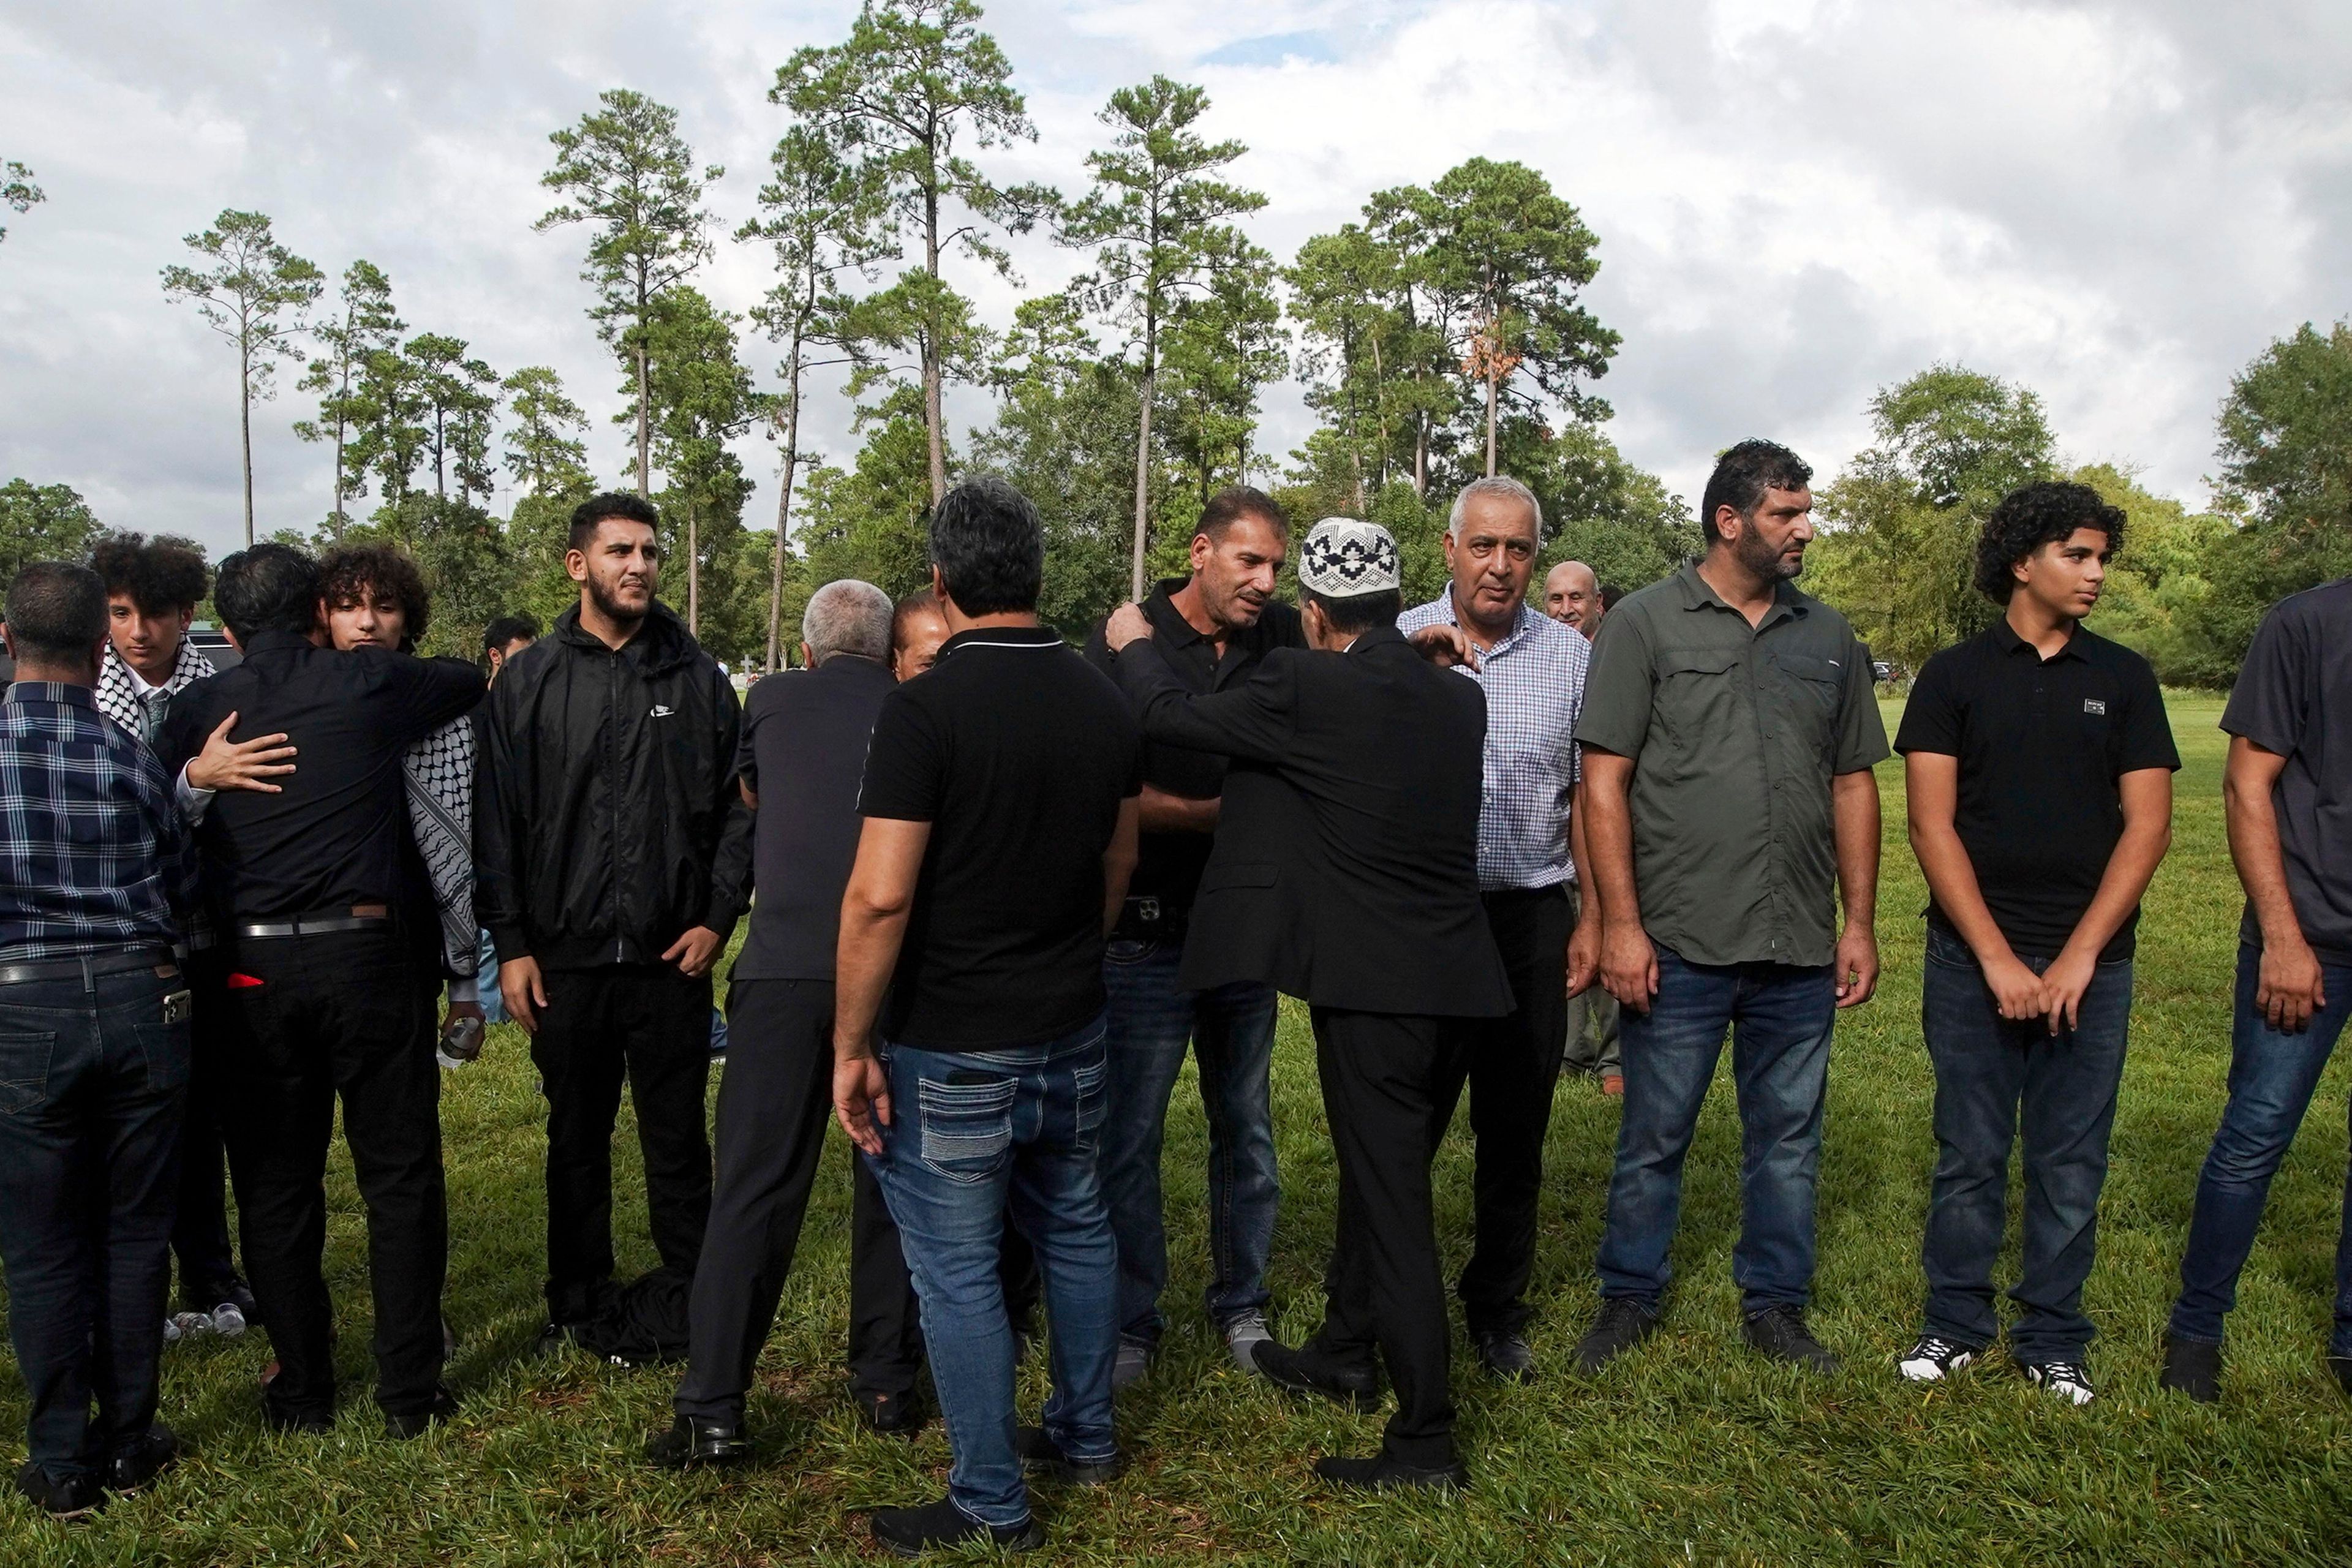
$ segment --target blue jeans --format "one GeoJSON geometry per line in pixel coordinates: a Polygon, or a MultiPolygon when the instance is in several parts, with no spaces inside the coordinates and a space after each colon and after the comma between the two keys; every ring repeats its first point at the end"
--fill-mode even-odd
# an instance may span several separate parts
{"type": "Polygon", "coordinates": [[[478,994],[486,1025],[504,1023],[508,1018],[499,981],[499,963],[492,937],[485,929],[478,932],[478,994]]]}
{"type": "Polygon", "coordinates": [[[1160,1166],[1170,1099],[1190,1041],[1198,1055],[1200,1089],[1209,1131],[1209,1238],[1213,1273],[1203,1297],[1208,1316],[1220,1325],[1270,1300],[1265,1279],[1280,1195],[1268,1087],[1277,1000],[1272,987],[1244,982],[1193,993],[1177,984],[1181,947],[1161,942],[1112,941],[1103,970],[1108,999],[1108,1100],[1099,1173],[1118,1253],[1118,1326],[1127,1337],[1156,1343],[1164,1327],[1158,1303],[1169,1274],[1160,1166]]]}
{"type": "Polygon", "coordinates": [[[168,1243],[176,1205],[180,1137],[192,1068],[186,980],[143,968],[112,974],[0,985],[0,1261],[5,1267],[10,1334],[29,1401],[28,1458],[54,1478],[95,1473],[110,1456],[134,1448],[154,1422],[170,1273],[168,1243]]]}
{"type": "MultiPolygon", "coordinates": [[[[2352,967],[2326,966],[2322,972],[2326,1005],[2298,1035],[2273,1030],[2255,1006],[2261,953],[2255,946],[2242,943],[2237,972],[2231,1061],[2225,1110],[2200,1173],[2181,1270],[2182,1289],[2170,1314],[2170,1332],[2183,1339],[2219,1343],[2223,1339],[2223,1320],[2234,1304],[2237,1280],[2252,1248],[2270,1184],[2304,1118],[2325,1067],[2352,1010],[2352,967]]],[[[2337,1250],[2336,1308],[2330,1353],[2352,1356],[2352,1175],[2347,1175],[2344,1224],[2337,1250]]]]}
{"type": "Polygon", "coordinates": [[[1647,1015],[1625,1007],[1621,1021],[1625,1093],[1604,1234],[1596,1264],[1604,1298],[1631,1297],[1655,1310],[1670,1279],[1669,1250],[1678,1222],[1684,1163],[1727,1030],[1733,1034],[1733,1067],[1743,1135],[1743,1226],[1732,1268],[1746,1313],[1806,1303],[1815,1260],[1815,1196],[1827,1064],[1836,1014],[1831,966],[1800,967],[1757,961],[1722,967],[1690,963],[1661,943],[1655,949],[1660,985],[1647,1015]]]}
{"type": "Polygon", "coordinates": [[[1015,1446],[1014,1346],[997,1270],[1005,1212],[1034,1248],[1045,1280],[1054,1391],[1044,1407],[1044,1428],[1066,1458],[1097,1463],[1114,1457],[1110,1375],[1117,1351],[1116,1250],[1096,1171],[1105,1104],[1105,1025],[1099,1018],[1070,1035],[1042,1044],[956,1053],[885,1047],[893,1111],[881,1155],[869,1158],[898,1233],[919,1299],[926,1348],[950,1444],[950,1499],[969,1517],[994,1526],[1018,1526],[1029,1519],[1029,1505],[1015,1446]]]}
{"type": "MultiPolygon", "coordinates": [[[[2004,1020],[1971,950],[1957,937],[1930,926],[1923,983],[1922,1029],[1936,1077],[1934,1125],[1938,1145],[1923,1248],[1927,1289],[1925,1331],[1979,1351],[1999,1332],[1991,1274],[2004,1238],[2009,1154],[2021,1125],[2024,1193],[2020,1276],[2011,1296],[2021,1310],[2009,1333],[2013,1359],[2024,1365],[2081,1361],[2095,1330],[2081,1310],[2082,1289],[2094,1263],[2097,1208],[2127,1042],[2133,973],[2129,959],[2099,964],[2079,1004],[2076,1026],[2053,1036],[2043,1019],[2004,1020]]],[[[2053,959],[2020,954],[2035,974],[2045,972],[2053,959]]]]}

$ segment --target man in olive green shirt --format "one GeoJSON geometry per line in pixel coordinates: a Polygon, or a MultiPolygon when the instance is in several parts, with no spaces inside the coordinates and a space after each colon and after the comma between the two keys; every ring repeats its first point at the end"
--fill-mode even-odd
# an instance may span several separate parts
{"type": "Polygon", "coordinates": [[[1733,1257],[1749,1344],[1775,1357],[1830,1371],[1837,1363],[1803,1321],[1814,1262],[1814,1198],[1828,1054],[1836,1011],[1868,999],[1879,970],[1874,931],[1880,815],[1872,765],[1889,752],[1872,689],[1869,654],[1843,616],[1792,585],[1811,536],[1810,469],[1786,447],[1751,439],[1724,453],[1704,493],[1705,557],[1622,601],[1602,624],[1575,736],[1584,750],[1586,831],[1601,920],[1579,931],[1570,985],[1593,976],[1620,1002],[1626,1094],[1599,1264],[1604,1310],[1577,1353],[1588,1372],[1646,1337],[1659,1321],[1679,1210],[1682,1166],[1727,1029],[1743,1131],[1743,1229],[1733,1257]],[[1841,889],[1846,920],[1841,935],[1834,921],[1841,889]]]}

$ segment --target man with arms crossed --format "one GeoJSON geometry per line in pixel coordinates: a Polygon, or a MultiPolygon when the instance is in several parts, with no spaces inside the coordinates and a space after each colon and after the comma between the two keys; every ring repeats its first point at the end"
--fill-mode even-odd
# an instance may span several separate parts
{"type": "Polygon", "coordinates": [[[1827,1371],[1837,1363],[1804,1322],[1815,1258],[1815,1192],[1829,1052],[1836,1011],[1868,1000],[1879,973],[1874,927],[1879,842],[1878,796],[1871,767],[1887,753],[1865,649],[1839,614],[1793,586],[1813,531],[1809,468],[1785,447],[1748,439],[1723,454],[1705,489],[1701,515],[1709,545],[1703,560],[1626,597],[1609,616],[1594,657],[1577,737],[1584,749],[1586,841],[1602,915],[1601,979],[1623,1007],[1624,1103],[1599,1266],[1602,1312],[1576,1353],[1588,1373],[1654,1333],[1663,1310],[1685,1157],[1728,1028],[1743,1133],[1743,1231],[1733,1256],[1748,1343],[1769,1356],[1827,1371]],[[1833,929],[1840,892],[1846,923],[1833,929]]]}
{"type": "Polygon", "coordinates": [[[1023,1479],[1024,1461],[1080,1482],[1108,1480],[1121,1465],[1113,1436],[1110,1375],[1117,1345],[1116,1252],[1096,1171],[1105,1110],[1104,944],[1135,862],[1139,746],[1118,691],[1035,618],[1045,547],[1035,509],[1002,479],[976,479],[948,493],[930,521],[933,587],[951,632],[934,668],[886,697],[873,733],[858,808],[866,819],[843,904],[836,974],[835,1101],[843,1126],[873,1163],[920,1298],[923,1332],[953,1455],[948,1496],[925,1507],[882,1509],[870,1517],[876,1540],[903,1555],[978,1541],[1020,1549],[1043,1542],[1023,1479]],[[1015,1428],[1013,1338],[999,1281],[999,1245],[1008,1208],[1036,1252],[1045,1275],[1054,1378],[1042,1428],[1015,1428]]]}
{"type": "MultiPolygon", "coordinates": [[[[2181,1284],[2166,1334],[2162,1384],[2203,1403],[2219,1400],[2223,1328],[2265,1204],[2269,1185],[2294,1139],[2352,1006],[2352,579],[2342,579],[2285,598],[2265,617],[2250,647],[2220,726],[2231,735],[2223,784],[2230,847],[2247,900],[2241,929],[2228,1101],[2200,1174],[2181,1268],[2181,1284]]],[[[2352,1204],[2347,1205],[2337,1254],[2336,1297],[2327,1364],[2352,1394],[2352,1204]]]]}
{"type": "Polygon", "coordinates": [[[1533,1267],[1541,1188],[1543,1146],[1570,1021],[1566,986],[1568,939],[1578,921],[1577,863],[1571,853],[1571,804],[1578,774],[1574,730],[1583,697],[1589,646],[1581,636],[1526,604],[1527,589],[1541,539],[1540,506],[1526,486],[1505,476],[1467,484],[1454,502],[1444,548],[1453,581],[1439,599],[1404,612],[1397,626],[1409,637],[1429,626],[1457,626],[1477,650],[1476,668],[1461,668],[1486,694],[1477,875],[1481,901],[1510,979],[1515,1006],[1505,1017],[1449,1023],[1461,1040],[1437,1086],[1432,1146],[1442,1141],[1467,1077],[1475,1147],[1475,1247],[1457,1283],[1469,1332],[1486,1372],[1506,1381],[1532,1382],[1536,1363],[1524,1330],[1531,1313],[1523,1297],[1533,1267]]]}
{"type": "Polygon", "coordinates": [[[2093,1330],[2080,1305],[2095,1251],[2096,1209],[2126,1051],[2138,901],[2168,845],[2172,772],[2179,764],[2154,673],[2144,658],[2079,625],[2098,601],[2107,562],[2122,541],[2125,515],[2083,485],[2042,481],[2012,492],[1985,521],[1974,583],[2006,611],[1989,631],[1930,658],[1913,686],[1895,745],[1905,754],[1910,836],[1930,890],[1921,1026],[1937,1080],[1934,1121],[1939,1148],[1922,1254],[1928,1291],[1922,1331],[1897,1368],[1910,1381],[1938,1381],[1977,1360],[1998,1333],[1991,1273],[2003,1241],[2010,1147],[2023,1124],[2023,1245],[2011,1357],[2032,1384],[2080,1405],[2095,1396],[2084,1358],[2093,1330]]]}
{"type": "MultiPolygon", "coordinates": [[[[1209,1134],[1209,1238],[1212,1269],[1203,1304],[1238,1364],[1253,1371],[1252,1345],[1267,1337],[1265,1271],[1276,1217],[1279,1187],[1269,1099],[1276,1002],[1272,986],[1248,980],[1195,992],[1180,984],[1179,969],[1201,873],[1210,856],[1225,766],[1223,756],[1145,740],[1139,863],[1106,959],[1109,1073],[1101,1177],[1119,1251],[1121,1340],[1114,1385],[1122,1388],[1142,1376],[1164,1328],[1158,1302],[1169,1276],[1160,1168],[1169,1100],[1192,1042],[1209,1134]]],[[[1304,646],[1297,610],[1273,598],[1287,544],[1287,519],[1269,496],[1237,486],[1211,498],[1191,545],[1192,574],[1161,582],[1141,605],[1163,663],[1195,695],[1226,689],[1244,680],[1270,648],[1304,646]]],[[[1108,675],[1116,669],[1103,627],[1087,643],[1087,656],[1108,675]]]]}

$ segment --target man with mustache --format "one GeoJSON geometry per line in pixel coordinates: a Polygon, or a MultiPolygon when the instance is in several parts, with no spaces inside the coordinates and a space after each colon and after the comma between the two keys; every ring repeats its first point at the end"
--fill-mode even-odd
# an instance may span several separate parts
{"type": "MultiPolygon", "coordinates": [[[[1728,1029],[1743,1134],[1743,1232],[1733,1256],[1748,1342],[1765,1355],[1828,1372],[1838,1364],[1804,1322],[1815,1258],[1814,1203],[1829,1049],[1837,1011],[1868,1000],[1879,973],[1874,927],[1879,842],[1878,796],[1871,767],[1889,751],[1873,692],[1869,654],[1841,615],[1792,585],[1813,532],[1809,468],[1784,446],[1748,439],[1724,452],[1703,494],[1704,558],[1627,597],[1608,615],[1596,645],[1575,738],[1583,749],[1585,841],[1601,912],[1600,980],[1622,1005],[1624,1104],[1599,1264],[1603,1310],[1576,1353],[1588,1373],[1654,1332],[1663,1310],[1685,1158],[1728,1029]]],[[[1587,922],[1570,956],[1570,985],[1591,973],[1587,922]]]]}
{"type": "MultiPolygon", "coordinates": [[[[1178,980],[1192,905],[1214,838],[1226,759],[1181,745],[1145,741],[1139,861],[1105,958],[1109,1069],[1102,1180],[1119,1256],[1120,1343],[1113,1386],[1125,1387],[1143,1376],[1165,1327],[1158,1304],[1169,1274],[1160,1164],[1170,1099],[1190,1043],[1195,1054],[1209,1137],[1208,1210],[1212,1272],[1203,1305],[1240,1367],[1255,1372],[1251,1347],[1267,1338],[1265,1274],[1279,1197],[1268,1082],[1276,1018],[1275,990],[1254,980],[1189,991],[1178,980]]],[[[1244,682],[1271,648],[1305,647],[1298,610],[1273,597],[1287,545],[1288,520],[1270,496],[1240,485],[1211,498],[1191,543],[1191,575],[1161,581],[1141,605],[1165,663],[1187,692],[1203,696],[1244,682]]],[[[1087,642],[1087,658],[1116,679],[1114,658],[1100,625],[1087,642]]]]}
{"type": "Polygon", "coordinates": [[[644,1157],[651,1232],[663,1264],[653,1278],[682,1337],[685,1298],[699,1255],[713,1185],[704,1121],[713,965],[750,900],[751,815],[737,790],[740,706],[723,671],[655,595],[660,555],[657,510],[636,495],[604,494],[574,511],[564,564],[581,595],[545,637],[507,663],[492,692],[474,823],[478,916],[495,940],[505,1008],[530,1035],[549,1104],[547,1328],[541,1344],[551,1350],[624,1305],[613,1280],[611,1142],[623,1086],[630,1087],[644,1157]]]}

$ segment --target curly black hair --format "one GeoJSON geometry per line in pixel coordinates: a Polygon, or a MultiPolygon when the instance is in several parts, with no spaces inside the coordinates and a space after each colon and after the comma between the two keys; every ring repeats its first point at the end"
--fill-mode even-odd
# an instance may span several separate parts
{"type": "Polygon", "coordinates": [[[153,616],[173,611],[192,611],[208,592],[209,577],[202,548],[190,539],[162,534],[151,539],[138,532],[121,532],[103,537],[91,549],[89,564],[101,579],[108,595],[127,595],[142,614],[153,616]]]}
{"type": "Polygon", "coordinates": [[[404,611],[404,650],[413,648],[423,637],[429,625],[430,599],[418,568],[404,552],[387,545],[349,545],[331,550],[319,563],[319,597],[329,605],[357,599],[362,590],[370,588],[391,595],[404,611]]]}
{"type": "Polygon", "coordinates": [[[2075,482],[2050,480],[2026,484],[2006,496],[1985,520],[1978,547],[1973,585],[1996,603],[2007,605],[2016,583],[2012,568],[2047,543],[2066,541],[2080,528],[2104,531],[2110,552],[2122,547],[2126,520],[2124,510],[2108,503],[2092,488],[2075,482]]]}

